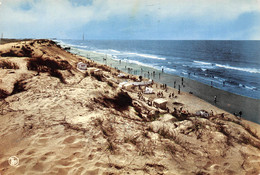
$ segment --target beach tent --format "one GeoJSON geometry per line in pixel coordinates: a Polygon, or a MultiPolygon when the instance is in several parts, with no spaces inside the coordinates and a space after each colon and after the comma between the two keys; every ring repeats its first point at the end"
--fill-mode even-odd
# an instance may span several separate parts
{"type": "Polygon", "coordinates": [[[121,73],[117,76],[120,78],[126,78],[127,76],[125,74],[121,73]]]}
{"type": "Polygon", "coordinates": [[[166,104],[167,104],[167,100],[162,98],[158,98],[153,100],[153,104],[154,106],[159,108],[162,109],[166,110],[167,109],[166,104]]]}
{"type": "Polygon", "coordinates": [[[145,90],[145,92],[143,93],[148,94],[153,94],[154,93],[152,88],[146,87],[145,90]]]}
{"type": "Polygon", "coordinates": [[[133,82],[133,85],[138,86],[140,86],[149,85],[153,83],[152,80],[150,80],[146,82],[141,81],[143,82],[133,82]]]}
{"type": "Polygon", "coordinates": [[[119,82],[119,87],[129,90],[133,87],[133,84],[129,82],[121,82],[120,84],[119,82]]]}
{"type": "Polygon", "coordinates": [[[87,64],[83,63],[84,62],[80,62],[77,64],[77,68],[81,70],[87,70],[87,64]]]}
{"type": "Polygon", "coordinates": [[[200,111],[196,111],[196,115],[199,116],[205,117],[209,117],[209,115],[207,111],[203,110],[198,110],[200,111]]]}

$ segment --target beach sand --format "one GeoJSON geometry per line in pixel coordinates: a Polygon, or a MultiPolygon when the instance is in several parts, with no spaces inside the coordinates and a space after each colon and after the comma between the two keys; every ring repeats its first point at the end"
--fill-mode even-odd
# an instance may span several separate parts
{"type": "MultiPolygon", "coordinates": [[[[258,175],[260,171],[260,125],[237,117],[217,107],[221,103],[225,102],[218,93],[218,99],[216,106],[195,96],[181,90],[180,95],[175,88],[161,88],[161,84],[155,83],[150,86],[156,94],[146,94],[142,93],[145,88],[136,86],[121,87],[120,83],[125,81],[132,82],[138,81],[138,77],[95,62],[89,59],[65,51],[50,40],[31,40],[0,45],[0,64],[4,69],[0,68],[0,157],[0,174],[131,174],[253,174],[258,175]],[[168,111],[149,105],[147,100],[152,101],[157,98],[157,92],[163,92],[164,96],[162,98],[167,100],[168,111]],[[19,158],[19,165],[11,166],[7,160],[12,156],[19,158]],[[77,69],[77,62],[85,62],[89,68],[85,71],[77,69]],[[199,116],[194,114],[199,110],[208,111],[209,115],[199,116]],[[169,98],[169,93],[174,93],[174,98],[169,98]],[[122,73],[126,76],[123,78],[117,77],[122,73]]],[[[197,86],[196,82],[184,80],[188,87],[197,86]]],[[[203,86],[203,91],[218,91],[210,87],[203,86]]],[[[193,88],[192,92],[196,95],[200,91],[198,87],[196,92],[193,88]]],[[[235,102],[229,105],[236,105],[235,102]]]]}

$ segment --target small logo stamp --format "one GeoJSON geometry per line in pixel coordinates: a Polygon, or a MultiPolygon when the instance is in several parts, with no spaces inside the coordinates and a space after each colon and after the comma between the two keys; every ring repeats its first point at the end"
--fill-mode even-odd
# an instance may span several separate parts
{"type": "Polygon", "coordinates": [[[19,164],[19,158],[16,157],[16,156],[13,156],[9,157],[8,161],[9,165],[14,166],[18,166],[19,164]]]}

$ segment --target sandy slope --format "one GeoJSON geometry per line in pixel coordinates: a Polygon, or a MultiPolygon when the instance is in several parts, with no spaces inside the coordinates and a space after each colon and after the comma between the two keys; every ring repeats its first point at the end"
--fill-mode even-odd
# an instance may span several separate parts
{"type": "MultiPolygon", "coordinates": [[[[168,98],[169,93],[177,93],[176,89],[169,89],[164,94],[168,100],[169,112],[150,106],[143,100],[139,100],[137,92],[141,91],[138,87],[128,90],[120,88],[118,84],[126,79],[117,77],[118,71],[64,51],[48,40],[31,41],[12,43],[0,46],[0,61],[7,60],[18,65],[20,69],[0,69],[0,90],[1,96],[0,107],[0,174],[7,174],[156,174],[260,174],[260,152],[259,125],[237,118],[190,94],[182,93],[175,98],[168,98]],[[201,109],[214,112],[213,116],[203,118],[192,114],[201,109]],[[75,65],[80,61],[85,61],[89,66],[87,73],[77,70],[75,65]],[[20,160],[19,166],[13,167],[8,164],[9,156],[17,156],[20,160]],[[182,115],[178,112],[173,113],[174,107],[178,109],[189,110],[190,115],[182,115]],[[39,59],[37,69],[28,66],[28,62],[39,59]],[[174,101],[182,104],[172,105],[174,101]],[[53,60],[58,66],[53,63],[47,60],[53,60]],[[53,65],[45,65],[46,62],[53,65]]],[[[158,84],[152,85],[156,92],[163,91],[158,84]]],[[[145,99],[153,100],[157,95],[143,95],[145,99]]],[[[129,75],[128,81],[134,81],[137,77],[129,75]]]]}

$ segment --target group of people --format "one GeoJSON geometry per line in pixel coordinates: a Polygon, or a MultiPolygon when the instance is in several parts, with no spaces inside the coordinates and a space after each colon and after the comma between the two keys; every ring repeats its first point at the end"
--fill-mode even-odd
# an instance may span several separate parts
{"type": "Polygon", "coordinates": [[[167,89],[167,84],[161,84],[160,87],[162,89],[167,89]]]}
{"type": "Polygon", "coordinates": [[[164,97],[163,91],[159,91],[158,93],[157,91],[157,97],[161,97],[160,98],[164,97]]]}
{"type": "Polygon", "coordinates": [[[169,94],[169,98],[174,98],[175,96],[174,97],[174,92],[169,94]]]}
{"type": "Polygon", "coordinates": [[[190,115],[189,111],[187,110],[183,110],[183,107],[181,107],[178,109],[174,107],[174,111],[171,113],[175,116],[184,115],[190,115]]]}
{"type": "Polygon", "coordinates": [[[142,92],[138,92],[138,99],[141,100],[145,100],[143,96],[142,92]]]}

